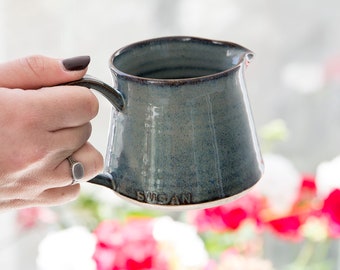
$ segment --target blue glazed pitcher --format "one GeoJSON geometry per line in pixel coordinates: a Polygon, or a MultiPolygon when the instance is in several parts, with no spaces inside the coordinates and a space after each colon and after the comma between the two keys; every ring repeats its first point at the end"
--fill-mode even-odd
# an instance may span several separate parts
{"type": "Polygon", "coordinates": [[[84,77],[82,80],[70,83],[96,89],[106,96],[113,106],[106,158],[105,172],[90,181],[113,189],[119,196],[141,205],[175,209],[205,208],[224,203],[236,198],[251,188],[263,175],[263,163],[256,135],[244,79],[244,71],[253,55],[251,51],[234,43],[191,37],[166,37],[143,41],[124,47],[113,54],[110,60],[110,68],[113,79],[113,87],[91,77],[84,77]]]}

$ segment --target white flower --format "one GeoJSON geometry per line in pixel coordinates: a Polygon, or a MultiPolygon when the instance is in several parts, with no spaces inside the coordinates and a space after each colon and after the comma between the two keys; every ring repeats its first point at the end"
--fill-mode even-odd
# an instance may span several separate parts
{"type": "Polygon", "coordinates": [[[264,196],[268,199],[273,211],[278,214],[283,214],[290,210],[291,206],[295,201],[297,197],[301,182],[301,178],[298,172],[290,161],[282,156],[278,155],[271,154],[267,154],[263,156],[265,166],[265,170],[264,175],[257,185],[255,186],[255,190],[264,196]]]}
{"type": "Polygon", "coordinates": [[[202,267],[206,266],[208,262],[208,255],[203,242],[198,235],[196,230],[193,226],[172,220],[170,217],[163,217],[155,220],[153,233],[154,237],[167,252],[167,256],[171,253],[172,258],[169,258],[172,263],[172,269],[178,269],[182,270],[187,269],[202,269],[202,267]]]}
{"type": "Polygon", "coordinates": [[[306,238],[311,240],[315,242],[322,242],[326,240],[327,240],[329,234],[327,222],[323,219],[316,217],[312,216],[308,218],[306,222],[302,225],[301,230],[303,234],[306,238]]]}
{"type": "Polygon", "coordinates": [[[96,240],[94,236],[84,227],[78,226],[49,234],[41,242],[39,246],[37,261],[38,270],[96,270],[96,265],[92,257],[95,250],[96,240]]]}
{"type": "Polygon", "coordinates": [[[336,189],[340,189],[340,155],[332,160],[327,162],[323,162],[318,165],[316,172],[316,183],[317,187],[318,195],[323,198],[327,197],[332,190],[336,189]]]}

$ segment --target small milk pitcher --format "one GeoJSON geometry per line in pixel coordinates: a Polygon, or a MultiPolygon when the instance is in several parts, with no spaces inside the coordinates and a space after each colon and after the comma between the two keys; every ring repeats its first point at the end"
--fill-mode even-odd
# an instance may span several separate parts
{"type": "Polygon", "coordinates": [[[263,163],[255,129],[244,79],[244,70],[253,56],[251,51],[234,43],[193,37],[177,36],[159,38],[138,42],[118,50],[111,56],[109,65],[113,79],[112,87],[94,78],[86,76],[79,81],[69,83],[95,89],[102,93],[113,105],[105,165],[105,172],[94,178],[90,182],[108,187],[124,198],[140,205],[183,210],[184,209],[212,207],[232,200],[249,190],[263,175],[263,163]]]}

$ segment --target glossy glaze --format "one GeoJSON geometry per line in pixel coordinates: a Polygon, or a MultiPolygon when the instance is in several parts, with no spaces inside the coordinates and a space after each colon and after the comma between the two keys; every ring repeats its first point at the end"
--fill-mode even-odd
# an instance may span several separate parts
{"type": "Polygon", "coordinates": [[[120,102],[124,104],[124,108],[119,108],[114,101],[106,160],[106,171],[110,177],[101,176],[92,181],[110,186],[121,196],[139,204],[176,209],[207,207],[225,202],[238,196],[250,188],[260,179],[263,172],[263,164],[257,140],[244,80],[244,70],[254,53],[236,44],[189,37],[169,37],[140,42],[128,46],[116,52],[109,61],[113,77],[115,92],[121,94],[120,102]]]}

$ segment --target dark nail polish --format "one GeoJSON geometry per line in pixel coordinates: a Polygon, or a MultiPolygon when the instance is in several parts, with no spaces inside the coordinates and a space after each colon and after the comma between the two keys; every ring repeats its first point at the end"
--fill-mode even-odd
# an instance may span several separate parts
{"type": "Polygon", "coordinates": [[[88,56],[79,56],[77,57],[76,57],[65,59],[62,62],[62,63],[66,70],[71,71],[77,71],[85,69],[89,64],[90,62],[90,57],[88,56]]]}

